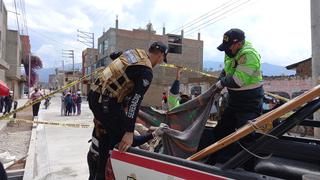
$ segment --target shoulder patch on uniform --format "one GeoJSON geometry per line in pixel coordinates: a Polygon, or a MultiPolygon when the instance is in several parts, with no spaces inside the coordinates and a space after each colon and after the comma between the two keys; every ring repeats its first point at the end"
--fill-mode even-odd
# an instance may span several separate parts
{"type": "Polygon", "coordinates": [[[133,51],[132,50],[128,50],[123,53],[123,54],[126,58],[130,64],[134,64],[138,62],[138,61],[133,51]]]}
{"type": "Polygon", "coordinates": [[[244,55],[240,57],[238,61],[238,64],[245,64],[246,62],[246,56],[244,55]]]}
{"type": "Polygon", "coordinates": [[[151,83],[146,79],[141,80],[143,81],[143,86],[146,87],[151,83]]]}

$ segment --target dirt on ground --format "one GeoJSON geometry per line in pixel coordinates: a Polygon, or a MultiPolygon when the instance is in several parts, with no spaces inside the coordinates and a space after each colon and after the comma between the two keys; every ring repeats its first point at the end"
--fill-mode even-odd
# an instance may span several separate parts
{"type": "MultiPolygon", "coordinates": [[[[15,163],[6,170],[19,169],[23,169],[25,165],[25,159],[27,156],[30,140],[31,136],[32,124],[30,123],[19,122],[9,121],[6,127],[2,128],[0,131],[0,153],[7,152],[9,152],[10,156],[15,156],[15,163]]],[[[17,113],[17,118],[29,120],[33,119],[32,115],[32,111],[31,108],[27,108],[27,109],[21,112],[17,113]]]]}

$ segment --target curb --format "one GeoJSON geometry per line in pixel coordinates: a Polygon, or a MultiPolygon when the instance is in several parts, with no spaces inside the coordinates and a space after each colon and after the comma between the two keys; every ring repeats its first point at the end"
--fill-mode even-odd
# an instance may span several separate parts
{"type": "Polygon", "coordinates": [[[35,142],[36,144],[37,125],[35,124],[33,124],[32,129],[32,133],[30,138],[29,149],[27,154],[28,156],[26,160],[25,170],[24,173],[23,180],[30,180],[34,179],[34,174],[36,170],[36,164],[35,153],[36,147],[35,142]]]}
{"type": "Polygon", "coordinates": [[[7,127],[7,125],[9,122],[9,120],[1,120],[0,123],[0,132],[3,128],[7,127]]]}

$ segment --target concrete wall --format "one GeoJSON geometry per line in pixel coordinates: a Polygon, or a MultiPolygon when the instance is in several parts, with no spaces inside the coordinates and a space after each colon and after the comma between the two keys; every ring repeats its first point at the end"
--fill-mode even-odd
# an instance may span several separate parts
{"type": "Polygon", "coordinates": [[[0,80],[4,82],[5,82],[5,70],[0,68],[0,80]]]}
{"type": "MultiPolygon", "coordinates": [[[[95,71],[98,57],[98,49],[88,48],[82,52],[82,72],[83,76],[89,75],[95,71]]],[[[91,78],[87,78],[82,81],[81,86],[81,91],[83,95],[87,95],[88,91],[88,86],[90,86],[91,82],[92,80],[93,82],[93,77],[91,78]]]]}
{"type": "Polygon", "coordinates": [[[6,48],[7,46],[6,53],[6,60],[10,66],[9,70],[7,70],[6,75],[8,77],[15,80],[19,80],[21,75],[21,67],[20,69],[21,63],[21,54],[22,56],[21,44],[19,35],[17,31],[9,30],[7,32],[7,37],[6,48]]]}
{"type": "MultiPolygon", "coordinates": [[[[2,72],[9,69],[9,65],[6,61],[6,42],[7,24],[7,11],[2,0],[0,1],[3,3],[0,3],[0,71],[2,71],[2,72]]],[[[0,80],[5,81],[5,77],[4,73],[0,73],[0,80]]]]}

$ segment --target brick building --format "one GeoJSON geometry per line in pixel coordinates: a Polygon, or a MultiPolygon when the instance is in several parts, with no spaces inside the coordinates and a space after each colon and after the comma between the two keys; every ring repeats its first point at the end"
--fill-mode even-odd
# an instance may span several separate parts
{"type": "MultiPolygon", "coordinates": [[[[65,85],[75,81],[82,77],[82,73],[78,71],[72,72],[74,71],[64,71],[64,83],[65,85]]],[[[70,88],[69,89],[74,92],[78,91],[80,88],[80,90],[82,89],[81,85],[83,84],[79,83],[75,85],[70,88]]]]}
{"type": "MultiPolygon", "coordinates": [[[[98,56],[97,67],[102,66],[107,66],[112,60],[108,57],[111,52],[118,51],[124,51],[131,48],[139,48],[147,50],[150,45],[155,41],[161,41],[168,45],[169,49],[168,59],[168,63],[170,63],[202,71],[203,65],[203,41],[200,40],[200,33],[197,40],[184,38],[182,31],[180,35],[172,34],[166,34],[164,27],[162,35],[156,34],[150,22],[145,29],[136,29],[130,30],[118,29],[118,23],[116,20],[116,28],[111,28],[102,35],[98,40],[98,56]]],[[[154,72],[153,81],[148,91],[145,96],[143,103],[145,105],[159,106],[161,103],[162,92],[168,90],[175,78],[175,69],[166,69],[158,66],[152,71],[154,72]]],[[[196,84],[204,86],[202,83],[189,83],[189,79],[194,78],[200,78],[201,76],[195,73],[183,72],[181,79],[183,92],[190,93],[190,89],[196,84]]]]}
{"type": "Polygon", "coordinates": [[[302,77],[311,77],[312,75],[312,63],[311,58],[309,58],[307,59],[302,61],[286,66],[286,69],[291,70],[296,70],[296,75],[302,77]]]}
{"type": "MultiPolygon", "coordinates": [[[[83,51],[82,52],[82,72],[83,76],[85,76],[92,73],[95,69],[98,57],[98,49],[92,48],[88,48],[83,51]]],[[[85,79],[82,83],[82,88],[81,90],[83,95],[87,95],[88,91],[89,93],[90,85],[93,81],[93,77],[85,79]]]]}
{"type": "Polygon", "coordinates": [[[312,65],[311,58],[309,58],[302,61],[287,66],[285,67],[289,70],[296,70],[296,75],[294,76],[290,76],[268,77],[264,77],[264,88],[266,91],[273,92],[284,92],[288,94],[291,98],[313,87],[312,82],[312,65]]]}
{"type": "Polygon", "coordinates": [[[278,77],[264,77],[264,90],[270,92],[284,92],[288,93],[289,96],[292,97],[292,94],[302,91],[308,90],[309,89],[313,87],[312,85],[312,81],[311,77],[288,76],[280,76],[278,77]]]}

